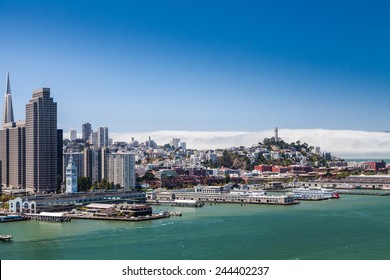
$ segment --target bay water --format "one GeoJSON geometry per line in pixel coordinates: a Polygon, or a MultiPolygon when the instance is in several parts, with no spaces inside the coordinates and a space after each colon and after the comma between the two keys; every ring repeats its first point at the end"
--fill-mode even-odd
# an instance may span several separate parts
{"type": "Polygon", "coordinates": [[[150,221],[132,222],[82,220],[73,219],[70,223],[53,223],[33,220],[0,224],[0,234],[10,234],[14,235],[13,242],[0,242],[0,259],[5,260],[128,260],[136,259],[141,260],[244,260],[248,259],[293,260],[297,259],[306,260],[355,260],[390,259],[390,196],[342,195],[340,199],[321,201],[305,201],[293,206],[223,204],[213,205],[207,204],[202,208],[174,208],[160,207],[154,209],[165,209],[182,212],[182,216],[150,221]]]}

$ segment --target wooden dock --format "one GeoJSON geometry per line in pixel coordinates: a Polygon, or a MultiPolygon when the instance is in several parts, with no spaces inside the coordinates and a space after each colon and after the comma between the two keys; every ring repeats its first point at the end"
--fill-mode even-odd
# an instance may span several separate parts
{"type": "Polygon", "coordinates": [[[3,241],[8,242],[6,241],[10,242],[13,237],[12,235],[0,235],[0,240],[3,241]]]}

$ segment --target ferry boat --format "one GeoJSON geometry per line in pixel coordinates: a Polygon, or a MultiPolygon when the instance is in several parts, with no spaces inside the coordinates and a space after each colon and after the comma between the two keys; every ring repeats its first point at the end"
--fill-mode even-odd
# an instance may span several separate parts
{"type": "Polygon", "coordinates": [[[332,189],[316,188],[308,188],[300,187],[302,188],[297,188],[292,190],[292,191],[286,194],[291,195],[295,198],[293,199],[310,200],[315,200],[332,199],[339,198],[339,194],[333,190],[332,189]]]}
{"type": "Polygon", "coordinates": [[[28,220],[29,218],[28,216],[22,215],[7,215],[5,216],[0,216],[0,222],[6,222],[21,221],[28,220]]]}

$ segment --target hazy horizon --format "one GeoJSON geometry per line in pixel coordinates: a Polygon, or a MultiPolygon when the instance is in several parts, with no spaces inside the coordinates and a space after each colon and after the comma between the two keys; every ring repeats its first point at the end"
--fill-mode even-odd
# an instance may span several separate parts
{"type": "MultiPolygon", "coordinates": [[[[288,143],[299,141],[307,143],[312,146],[319,146],[322,152],[330,152],[335,156],[350,159],[383,159],[390,158],[390,133],[386,132],[376,132],[345,130],[307,129],[287,129],[279,128],[279,137],[288,143]]],[[[147,141],[149,136],[160,145],[172,142],[172,138],[180,138],[182,142],[186,142],[188,149],[220,149],[243,146],[248,147],[263,141],[264,138],[269,138],[274,136],[274,130],[270,130],[256,131],[183,131],[166,130],[143,132],[133,132],[117,133],[109,131],[109,135],[114,141],[121,141],[130,142],[132,136],[141,143],[147,141]]],[[[68,138],[69,134],[64,131],[64,138],[68,138]]],[[[79,132],[78,137],[82,137],[79,132]]]]}

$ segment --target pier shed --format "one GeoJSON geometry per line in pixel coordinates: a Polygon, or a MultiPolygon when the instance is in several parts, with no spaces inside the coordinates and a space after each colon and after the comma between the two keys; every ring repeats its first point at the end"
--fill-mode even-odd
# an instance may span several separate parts
{"type": "Polygon", "coordinates": [[[97,216],[108,216],[106,217],[112,216],[117,214],[117,211],[114,204],[93,203],[92,203],[85,206],[88,210],[88,212],[92,213],[97,216]]]}
{"type": "Polygon", "coordinates": [[[158,200],[157,203],[161,205],[167,205],[177,207],[202,207],[204,204],[205,203],[199,200],[181,199],[177,199],[175,200],[158,200]]]}
{"type": "Polygon", "coordinates": [[[58,222],[69,222],[71,219],[71,217],[69,217],[67,212],[42,212],[39,214],[30,214],[29,216],[33,219],[41,221],[58,222]]]}
{"type": "Polygon", "coordinates": [[[173,206],[184,207],[201,207],[205,204],[202,201],[198,200],[182,200],[176,199],[172,204],[173,206]]]}

